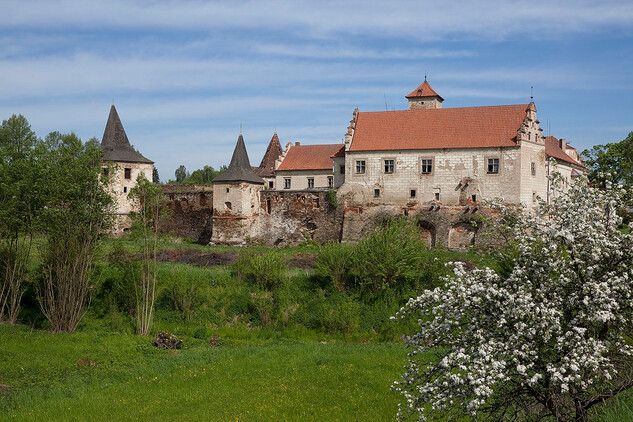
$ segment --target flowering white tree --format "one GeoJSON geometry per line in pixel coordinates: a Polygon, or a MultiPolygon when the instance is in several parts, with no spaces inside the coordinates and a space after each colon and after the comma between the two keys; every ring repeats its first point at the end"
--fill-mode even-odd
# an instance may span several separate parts
{"type": "Polygon", "coordinates": [[[633,323],[633,235],[619,228],[620,219],[616,212],[621,205],[622,189],[597,190],[581,179],[565,192],[559,191],[550,204],[540,203],[539,218],[526,213],[520,216],[514,229],[513,268],[504,275],[487,268],[468,271],[458,263],[445,285],[411,299],[398,313],[398,317],[414,316],[418,318],[420,332],[408,338],[411,348],[405,374],[393,387],[405,397],[398,410],[401,418],[417,414],[422,420],[439,416],[458,417],[465,414],[496,420],[553,417],[557,420],[586,421],[589,408],[633,385],[633,350],[631,338],[633,323]]]}

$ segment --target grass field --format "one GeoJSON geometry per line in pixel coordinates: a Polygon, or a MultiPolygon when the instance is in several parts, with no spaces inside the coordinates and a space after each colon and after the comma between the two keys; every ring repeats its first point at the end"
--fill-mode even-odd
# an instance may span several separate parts
{"type": "Polygon", "coordinates": [[[148,337],[109,333],[50,334],[21,327],[0,326],[0,363],[1,383],[12,386],[0,401],[0,420],[215,420],[219,421],[254,420],[391,420],[396,413],[398,396],[388,388],[399,377],[406,353],[403,344],[354,344],[281,340],[228,341],[216,348],[201,340],[186,339],[184,350],[166,351],[153,348],[148,337]]]}
{"type": "MultiPolygon", "coordinates": [[[[401,291],[366,299],[354,291],[338,291],[327,285],[310,268],[291,266],[285,270],[284,282],[270,291],[236,280],[229,265],[188,264],[181,261],[160,263],[156,315],[152,333],[168,329],[185,341],[182,350],[166,351],[151,346],[151,337],[134,335],[134,318],[128,313],[134,297],[126,280],[131,274],[113,257],[138,253],[138,244],[128,239],[106,240],[96,268],[94,297],[89,311],[74,334],[50,334],[31,291],[26,293],[21,326],[0,325],[0,420],[40,421],[147,420],[262,421],[371,421],[394,420],[401,397],[389,387],[402,375],[407,350],[399,336],[415,328],[414,321],[392,322],[388,320],[414,291],[401,291]],[[208,340],[216,334],[218,340],[211,345],[208,340]],[[182,309],[187,302],[189,313],[182,309]]],[[[592,411],[592,420],[606,422],[633,421],[633,393],[626,392],[592,411]]],[[[171,254],[183,251],[194,257],[212,252],[236,257],[240,248],[202,246],[167,238],[161,240],[161,249],[171,254]]],[[[494,257],[484,254],[441,251],[433,252],[441,261],[466,260],[477,266],[495,265],[494,257]]],[[[286,259],[302,261],[319,251],[313,244],[274,250],[286,259]]],[[[270,252],[270,248],[252,247],[259,254],[270,252]]],[[[32,270],[38,269],[36,251],[32,270]]]]}

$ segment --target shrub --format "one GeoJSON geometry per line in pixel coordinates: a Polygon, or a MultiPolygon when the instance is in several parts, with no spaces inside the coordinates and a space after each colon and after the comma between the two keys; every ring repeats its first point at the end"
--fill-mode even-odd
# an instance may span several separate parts
{"type": "Polygon", "coordinates": [[[284,278],[287,267],[285,260],[280,254],[276,252],[258,253],[251,249],[240,251],[238,259],[232,267],[232,273],[237,279],[265,290],[273,290],[281,284],[284,278]]]}
{"type": "Polygon", "coordinates": [[[334,209],[338,208],[338,202],[336,196],[336,191],[332,189],[329,189],[326,193],[326,198],[330,207],[334,209]]]}
{"type": "Polygon", "coordinates": [[[202,296],[200,292],[202,282],[199,277],[188,277],[188,273],[184,271],[174,271],[170,273],[164,293],[168,300],[171,309],[180,313],[184,319],[190,319],[197,308],[202,304],[203,300],[202,296]]]}
{"type": "Polygon", "coordinates": [[[388,222],[383,226],[358,243],[356,247],[356,272],[361,289],[366,292],[374,293],[388,289],[401,288],[409,284],[415,284],[422,266],[422,253],[426,248],[426,244],[421,238],[418,230],[414,223],[404,218],[399,218],[388,222]]]}
{"type": "Polygon", "coordinates": [[[349,288],[352,282],[352,274],[355,264],[355,246],[345,243],[332,242],[324,244],[320,247],[315,261],[315,269],[320,276],[327,278],[335,289],[342,292],[349,288]]]}

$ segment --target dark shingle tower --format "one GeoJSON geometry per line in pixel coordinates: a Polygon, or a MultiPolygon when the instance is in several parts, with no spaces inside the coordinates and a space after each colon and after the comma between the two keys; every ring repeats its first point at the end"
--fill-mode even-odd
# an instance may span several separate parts
{"type": "Polygon", "coordinates": [[[264,180],[254,173],[249,160],[244,141],[243,136],[240,134],[230,163],[227,171],[216,177],[213,181],[214,183],[239,182],[247,182],[257,184],[264,184],[264,180]]]}
{"type": "Polygon", "coordinates": [[[104,152],[103,159],[105,161],[140,163],[144,163],[153,164],[153,162],[142,155],[133,148],[130,143],[114,105],[112,104],[102,139],[101,147],[104,152]]]}

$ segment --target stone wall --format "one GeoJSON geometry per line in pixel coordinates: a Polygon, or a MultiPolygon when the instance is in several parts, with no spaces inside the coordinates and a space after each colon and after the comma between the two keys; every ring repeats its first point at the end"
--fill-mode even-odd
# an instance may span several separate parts
{"type": "Polygon", "coordinates": [[[213,200],[213,187],[205,185],[162,185],[164,195],[169,199],[168,205],[170,209],[170,216],[161,228],[161,232],[166,233],[171,233],[179,237],[189,238],[201,243],[206,244],[211,240],[213,200]]]}
{"type": "Polygon", "coordinates": [[[343,212],[340,206],[335,208],[329,204],[326,191],[278,191],[266,190],[260,192],[261,209],[259,215],[257,240],[269,246],[281,246],[298,244],[309,238],[319,242],[336,241],[340,240],[342,219],[343,212]]]}

